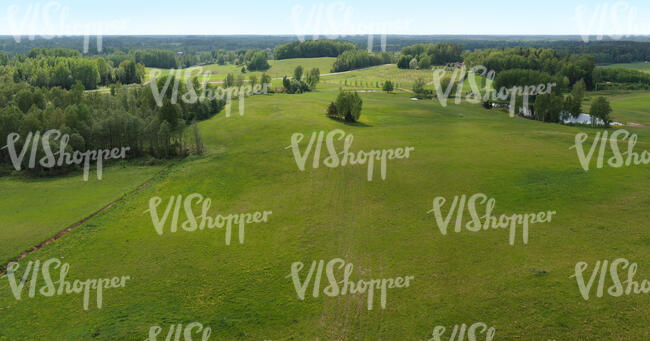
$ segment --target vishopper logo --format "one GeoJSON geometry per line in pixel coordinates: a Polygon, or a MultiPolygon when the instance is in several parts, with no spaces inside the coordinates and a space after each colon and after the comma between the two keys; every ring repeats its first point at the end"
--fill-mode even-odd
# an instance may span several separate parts
{"type": "Polygon", "coordinates": [[[477,322],[468,327],[466,324],[459,325],[455,325],[448,340],[445,335],[447,328],[443,326],[436,326],[433,331],[432,337],[426,341],[441,341],[445,340],[452,341],[463,341],[467,335],[467,341],[476,341],[481,339],[477,335],[485,334],[484,341],[492,341],[496,333],[496,329],[493,327],[488,328],[488,324],[481,322],[477,322]]]}
{"type": "Polygon", "coordinates": [[[645,35],[650,34],[650,25],[640,21],[637,8],[626,2],[620,1],[612,4],[608,3],[597,4],[593,8],[585,5],[581,5],[576,8],[575,15],[575,20],[578,26],[579,32],[584,42],[587,43],[591,40],[592,36],[601,41],[606,36],[614,40],[618,40],[637,35],[645,35]]]}
{"type": "Polygon", "coordinates": [[[650,281],[645,279],[640,282],[634,280],[638,267],[637,263],[632,263],[628,260],[624,258],[618,258],[610,263],[608,260],[596,261],[591,274],[586,282],[583,273],[589,268],[588,263],[583,261],[579,262],[575,265],[575,273],[570,278],[575,277],[580,293],[584,300],[589,300],[593,285],[596,283],[596,278],[598,278],[598,282],[595,294],[597,298],[602,298],[605,293],[605,285],[608,272],[612,285],[607,289],[606,293],[614,297],[619,297],[633,294],[637,295],[650,293],[650,281]],[[619,269],[623,270],[627,269],[627,280],[621,282],[621,278],[623,274],[619,273],[619,269]]]}
{"type": "Polygon", "coordinates": [[[325,271],[326,278],[329,285],[323,287],[322,291],[325,296],[332,297],[343,296],[348,294],[353,295],[367,295],[367,310],[372,310],[374,305],[375,290],[379,291],[381,309],[386,309],[387,295],[387,289],[402,288],[408,288],[415,277],[411,276],[377,279],[352,281],[350,278],[352,276],[354,265],[340,258],[336,258],[325,263],[325,260],[313,261],[307,275],[302,282],[300,279],[300,273],[306,265],[302,262],[294,262],[291,266],[291,273],[285,278],[291,278],[298,297],[299,299],[304,301],[308,286],[313,283],[312,297],[319,297],[321,289],[321,284],[323,280],[323,271],[325,271]],[[343,279],[337,281],[337,270],[343,270],[343,279]]]}
{"type": "MultiPolygon", "coordinates": [[[[70,36],[84,36],[83,52],[88,53],[91,35],[96,37],[97,51],[102,52],[103,36],[104,32],[118,28],[123,28],[127,26],[126,20],[117,20],[105,22],[94,21],[85,23],[73,22],[70,17],[70,8],[57,2],[50,2],[43,4],[39,2],[26,5],[12,5],[8,6],[6,19],[9,26],[10,32],[16,43],[20,43],[24,35],[33,41],[38,35],[41,38],[49,40],[59,37],[70,36]]],[[[119,32],[111,32],[115,34],[119,32]]]]}
{"type": "MultiPolygon", "coordinates": [[[[172,340],[179,341],[181,340],[181,332],[183,336],[183,340],[188,341],[193,340],[192,335],[194,333],[201,333],[201,341],[205,341],[209,340],[212,330],[210,327],[204,327],[202,323],[196,322],[192,322],[183,328],[183,325],[181,324],[176,325],[172,324],[169,329],[164,340],[168,341],[172,340]],[[194,328],[197,331],[193,332],[194,328]]],[[[152,326],[149,331],[148,338],[144,341],[158,341],[158,336],[163,330],[163,328],[159,326],[152,326]]]]}
{"type": "Polygon", "coordinates": [[[209,212],[211,208],[212,200],[198,193],[194,193],[187,196],[183,199],[183,195],[171,196],[162,216],[158,215],[158,208],[162,202],[162,198],[157,196],[150,198],[149,203],[149,208],[144,213],[149,213],[151,217],[153,225],[158,235],[163,235],[165,230],[165,226],[171,214],[171,220],[169,224],[169,233],[175,233],[179,230],[179,221],[181,213],[181,206],[183,206],[183,211],[187,219],[180,224],[180,228],[186,232],[203,231],[204,229],[225,228],[225,244],[229,246],[232,238],[232,231],[235,226],[238,226],[238,236],[240,245],[244,243],[245,233],[245,225],[253,223],[267,223],[272,211],[223,215],[210,216],[209,212]],[[201,207],[201,214],[195,216],[193,206],[201,207]]]}
{"type": "Polygon", "coordinates": [[[342,129],[337,129],[330,132],[325,136],[325,131],[313,132],[308,145],[303,153],[300,152],[300,144],[306,135],[299,133],[294,133],[291,138],[291,145],[285,148],[292,150],[295,161],[300,171],[305,171],[307,161],[313,149],[313,159],[312,166],[314,169],[319,168],[321,161],[321,150],[324,142],[329,156],[324,159],[323,163],[326,167],[333,168],[343,167],[349,165],[367,165],[367,180],[372,182],[375,165],[375,161],[379,163],[381,180],[385,180],[387,172],[387,161],[397,159],[406,159],[410,158],[410,153],[415,151],[415,147],[410,147],[391,149],[352,152],[349,151],[354,141],[354,136],[351,134],[346,134],[342,129]],[[335,140],[344,140],[343,152],[336,152],[335,140]]]}
{"type": "Polygon", "coordinates": [[[23,291],[25,288],[25,284],[29,283],[29,289],[28,294],[29,298],[34,298],[37,293],[37,282],[41,273],[44,284],[38,291],[39,294],[45,297],[59,296],[64,294],[79,294],[83,293],[83,304],[84,310],[89,310],[89,300],[91,293],[91,288],[96,294],[96,302],[98,310],[102,308],[103,294],[103,289],[120,288],[125,288],[127,280],[132,278],[128,276],[108,278],[90,279],[83,281],[77,279],[71,282],[66,280],[70,267],[69,263],[63,263],[57,258],[52,258],[45,261],[41,264],[40,260],[33,261],[29,261],[23,275],[16,278],[16,273],[20,267],[19,263],[13,262],[8,265],[7,270],[7,274],[3,276],[8,278],[11,290],[16,300],[21,300],[23,297],[23,291]],[[50,272],[55,269],[59,269],[59,280],[54,282],[50,272]],[[54,285],[58,283],[58,287],[54,285]]]}
{"type": "Polygon", "coordinates": [[[97,170],[97,178],[101,181],[103,172],[103,161],[113,159],[122,159],[126,158],[126,152],[130,150],[130,147],[114,148],[111,150],[106,149],[90,150],[83,152],[76,150],[71,153],[66,151],[70,137],[68,134],[63,134],[58,130],[53,129],[46,131],[41,137],[40,130],[35,133],[29,132],[18,155],[17,150],[17,144],[20,140],[20,134],[16,133],[10,133],[7,137],[7,145],[0,149],[7,149],[11,160],[15,169],[19,171],[23,168],[23,164],[27,151],[31,149],[29,160],[27,167],[31,169],[35,168],[39,142],[41,143],[44,155],[39,161],[40,166],[44,168],[53,168],[56,166],[60,167],[64,165],[79,165],[83,163],[84,181],[88,181],[89,170],[91,161],[96,161],[97,170]],[[55,143],[58,139],[59,149],[57,152],[53,152],[50,143],[50,136],[55,143]],[[54,157],[58,154],[58,158],[54,157]]]}
{"type": "Polygon", "coordinates": [[[358,23],[359,17],[354,15],[354,8],[341,1],[336,2],[313,4],[308,12],[303,5],[297,5],[293,6],[291,12],[294,31],[296,35],[301,42],[305,42],[305,37],[311,35],[314,41],[319,39],[320,35],[324,35],[328,39],[336,39],[350,35],[368,35],[368,52],[372,52],[373,48],[375,35],[380,35],[381,52],[386,52],[387,36],[388,32],[395,34],[401,31],[407,31],[411,24],[410,21],[405,21],[399,20],[388,22],[370,22],[358,23]]]}
{"type": "Polygon", "coordinates": [[[519,86],[514,86],[511,88],[502,87],[497,90],[493,89],[489,90],[479,87],[477,76],[485,77],[487,80],[494,81],[497,73],[493,70],[489,70],[484,66],[480,65],[472,68],[470,73],[465,66],[456,69],[455,67],[450,77],[445,69],[437,69],[433,70],[433,80],[430,84],[434,85],[437,97],[440,103],[443,107],[447,106],[448,99],[452,92],[455,94],[454,104],[460,104],[462,100],[463,82],[468,81],[470,85],[471,91],[465,98],[467,102],[475,104],[488,101],[510,101],[509,106],[510,117],[515,117],[515,107],[517,96],[523,96],[523,108],[529,108],[529,97],[544,94],[550,94],[557,83],[553,83],[519,86]],[[448,79],[448,82],[442,81],[448,79]]]}
{"type": "Polygon", "coordinates": [[[580,164],[585,171],[589,170],[592,162],[591,161],[598,148],[598,155],[596,161],[596,168],[603,168],[605,164],[605,151],[607,147],[607,142],[609,142],[609,146],[613,154],[607,161],[607,165],[613,168],[620,168],[624,166],[639,165],[646,165],[650,164],[650,154],[647,150],[640,153],[634,152],[638,137],[636,134],[632,134],[626,130],[622,129],[613,132],[609,138],[607,131],[597,133],[587,153],[582,145],[587,141],[588,137],[587,133],[578,133],[575,137],[575,145],[568,149],[576,149],[577,154],[580,164]],[[620,140],[627,140],[627,151],[621,152],[618,144],[620,140]]]}
{"type": "Polygon", "coordinates": [[[180,82],[184,80],[186,92],[179,97],[185,104],[193,104],[199,102],[218,100],[226,100],[226,117],[230,117],[232,100],[235,96],[239,101],[239,113],[242,117],[245,112],[245,98],[248,96],[266,94],[273,83],[255,84],[243,84],[239,86],[231,86],[226,88],[220,87],[213,89],[208,85],[208,75],[201,66],[187,69],[171,69],[168,74],[164,77],[164,82],[160,90],[158,81],[163,75],[161,70],[157,69],[151,70],[149,77],[149,83],[157,106],[162,107],[168,91],[172,85],[171,93],[169,96],[171,105],[178,103],[180,82]],[[202,76],[200,84],[200,94],[198,93],[193,80],[198,78],[202,76]]]}
{"type": "Polygon", "coordinates": [[[550,223],[557,211],[551,211],[535,213],[507,215],[503,214],[499,216],[493,215],[493,211],[496,205],[496,200],[482,193],[478,193],[468,197],[464,194],[461,196],[455,196],[447,214],[442,214],[442,209],[447,201],[444,197],[436,197],[433,201],[433,206],[431,210],[427,212],[429,214],[434,213],[435,219],[442,235],[447,235],[448,228],[455,213],[455,225],[454,232],[458,233],[463,230],[463,220],[465,208],[469,212],[471,219],[464,225],[465,229],[471,232],[478,232],[482,230],[495,229],[504,229],[509,228],[509,244],[514,245],[516,237],[517,226],[521,225],[522,240],[524,245],[528,243],[529,235],[529,224],[544,223],[550,223]],[[478,212],[477,206],[485,205],[485,214],[481,216],[478,212]]]}

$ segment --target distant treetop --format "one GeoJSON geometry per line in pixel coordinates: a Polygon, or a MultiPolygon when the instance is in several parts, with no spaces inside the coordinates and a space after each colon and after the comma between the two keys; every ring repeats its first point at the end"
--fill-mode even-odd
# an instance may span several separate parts
{"type": "Polygon", "coordinates": [[[297,41],[277,46],[275,49],[274,55],[275,59],[304,58],[327,57],[336,57],[348,50],[356,50],[357,46],[354,44],[349,42],[333,40],[310,40],[302,42],[297,41]]]}

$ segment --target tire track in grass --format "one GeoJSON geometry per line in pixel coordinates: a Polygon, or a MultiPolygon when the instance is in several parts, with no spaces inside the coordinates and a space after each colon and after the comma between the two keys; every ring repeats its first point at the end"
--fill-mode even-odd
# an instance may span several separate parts
{"type": "Polygon", "coordinates": [[[177,163],[175,162],[165,167],[136,188],[122,195],[122,196],[84,218],[70,225],[63,230],[46,240],[33,247],[30,248],[22,252],[19,256],[0,266],[0,275],[4,275],[9,265],[15,262],[17,262],[23,259],[27,256],[54,242],[99,214],[111,208],[123,200],[130,195],[136,193],[144,188],[158,177],[172,168],[177,163]]]}

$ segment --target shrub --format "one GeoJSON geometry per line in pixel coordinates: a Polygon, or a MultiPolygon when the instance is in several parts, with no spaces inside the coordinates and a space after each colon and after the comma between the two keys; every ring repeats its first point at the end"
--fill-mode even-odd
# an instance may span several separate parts
{"type": "Polygon", "coordinates": [[[392,82],[390,81],[386,81],[384,84],[383,88],[382,90],[387,92],[388,93],[392,92],[394,90],[394,86],[392,82]]]}
{"type": "Polygon", "coordinates": [[[338,117],[338,113],[336,105],[334,102],[331,102],[327,110],[327,115],[331,117],[338,117]]]}

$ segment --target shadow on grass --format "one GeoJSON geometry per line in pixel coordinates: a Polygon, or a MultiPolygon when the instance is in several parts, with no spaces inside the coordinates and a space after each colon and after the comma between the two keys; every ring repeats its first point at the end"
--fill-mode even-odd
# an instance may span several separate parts
{"type": "Polygon", "coordinates": [[[365,128],[367,127],[371,127],[373,126],[362,122],[352,122],[340,119],[335,117],[327,116],[330,119],[344,124],[350,126],[357,127],[361,127],[365,128]]]}

